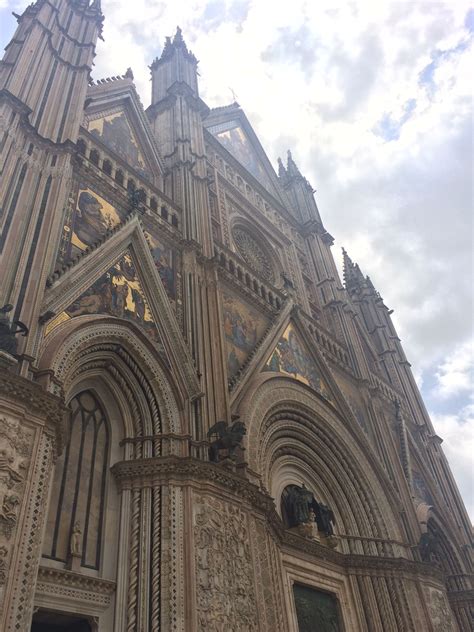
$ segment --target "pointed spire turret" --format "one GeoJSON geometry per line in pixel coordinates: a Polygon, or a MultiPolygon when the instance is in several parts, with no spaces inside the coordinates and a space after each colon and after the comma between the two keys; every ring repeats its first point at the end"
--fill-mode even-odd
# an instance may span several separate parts
{"type": "Polygon", "coordinates": [[[354,264],[352,260],[345,249],[342,247],[343,259],[343,276],[346,289],[350,292],[356,290],[360,290],[366,283],[364,276],[362,273],[358,264],[354,264]]]}
{"type": "Polygon", "coordinates": [[[168,94],[168,90],[175,84],[185,84],[190,88],[194,96],[198,96],[197,69],[198,61],[192,52],[188,49],[183,37],[181,28],[178,26],[173,39],[167,35],[164,46],[160,57],[156,57],[150,66],[152,78],[152,105],[165,98],[168,94]]]}
{"type": "Polygon", "coordinates": [[[287,153],[287,171],[289,176],[298,177],[302,177],[301,173],[298,168],[292,157],[291,149],[290,151],[288,148],[287,153]]]}
{"type": "Polygon", "coordinates": [[[278,174],[280,178],[284,180],[287,176],[287,173],[285,167],[281,158],[279,156],[278,159],[278,174]]]}
{"type": "Polygon", "coordinates": [[[289,196],[291,204],[298,219],[304,223],[310,222],[315,220],[321,225],[321,221],[314,197],[314,190],[306,178],[301,173],[293,158],[290,149],[287,152],[287,165],[285,169],[282,160],[278,158],[278,171],[281,182],[289,196]]]}

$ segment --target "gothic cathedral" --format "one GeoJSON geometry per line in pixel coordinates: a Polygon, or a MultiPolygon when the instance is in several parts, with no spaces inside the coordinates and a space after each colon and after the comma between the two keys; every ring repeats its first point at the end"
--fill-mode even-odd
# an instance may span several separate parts
{"type": "Polygon", "coordinates": [[[209,109],[199,97],[197,63],[178,29],[151,65],[152,100],[144,111],[129,68],[124,75],[93,81],[90,74],[103,19],[99,0],[36,0],[23,12],[0,65],[0,627],[3,632],[469,632],[472,628],[471,525],[385,304],[371,282],[344,251],[344,279],[341,283],[331,251],[333,239],[325,229],[310,186],[290,154],[275,172],[239,104],[209,109]]]}

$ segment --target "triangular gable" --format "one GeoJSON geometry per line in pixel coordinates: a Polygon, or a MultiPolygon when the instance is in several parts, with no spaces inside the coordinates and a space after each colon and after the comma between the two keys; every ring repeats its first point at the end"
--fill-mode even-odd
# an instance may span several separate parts
{"type": "Polygon", "coordinates": [[[192,399],[202,395],[194,364],[167,294],[138,217],[128,220],[99,247],[83,257],[59,276],[46,291],[42,314],[57,314],[46,325],[47,333],[63,319],[73,318],[81,313],[108,314],[133,322],[152,336],[159,350],[161,342],[173,372],[180,382],[183,392],[192,399]]]}
{"type": "Polygon", "coordinates": [[[71,303],[49,323],[46,329],[46,334],[50,333],[58,324],[79,316],[90,314],[106,314],[132,322],[144,330],[149,339],[153,341],[163,355],[166,355],[158,328],[152,315],[139,279],[133,255],[127,250],[111,267],[84,292],[71,303]]]}
{"type": "Polygon", "coordinates": [[[164,172],[162,160],[150,125],[131,78],[122,77],[107,81],[103,80],[89,87],[87,95],[87,105],[85,113],[84,126],[97,140],[132,167],[144,178],[153,181],[164,172]]]}
{"type": "Polygon", "coordinates": [[[293,323],[290,322],[281,336],[276,346],[273,350],[262,370],[267,371],[281,373],[307,385],[327,400],[334,401],[330,389],[326,381],[319,370],[313,357],[293,323]]]}
{"type": "Polygon", "coordinates": [[[282,199],[278,179],[272,166],[258,138],[243,111],[236,104],[227,108],[217,108],[211,112],[205,121],[206,128],[237,161],[270,193],[282,202],[282,199]]]}
{"type": "Polygon", "coordinates": [[[246,363],[250,354],[256,347],[268,327],[269,319],[241,299],[225,290],[222,295],[222,305],[228,374],[233,379],[246,363]]]}
{"type": "Polygon", "coordinates": [[[89,119],[87,125],[88,131],[102,142],[117,155],[129,164],[141,175],[147,179],[151,179],[150,167],[148,165],[144,155],[128,117],[126,111],[122,109],[111,114],[102,115],[89,119]]]}

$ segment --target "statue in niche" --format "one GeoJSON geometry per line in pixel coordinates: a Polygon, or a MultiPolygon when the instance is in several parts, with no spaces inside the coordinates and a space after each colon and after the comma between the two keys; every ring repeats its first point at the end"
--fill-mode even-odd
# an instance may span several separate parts
{"type": "Polygon", "coordinates": [[[287,488],[288,492],[285,502],[285,506],[290,525],[290,527],[295,527],[310,521],[310,512],[314,498],[313,493],[307,489],[304,482],[301,487],[296,485],[292,485],[287,488]]]}
{"type": "Polygon", "coordinates": [[[284,501],[286,514],[290,527],[294,527],[307,524],[316,523],[318,531],[328,538],[334,536],[333,524],[335,524],[335,517],[333,511],[326,505],[317,501],[311,491],[307,489],[303,482],[301,487],[295,485],[291,485],[286,488],[286,497],[284,501]]]}
{"type": "Polygon", "coordinates": [[[333,511],[325,504],[314,501],[316,506],[315,508],[316,520],[318,524],[318,528],[326,537],[335,535],[334,534],[333,524],[335,524],[335,517],[333,511]]]}
{"type": "Polygon", "coordinates": [[[423,562],[438,564],[438,554],[439,552],[438,537],[429,530],[421,535],[419,542],[419,550],[421,558],[423,562]]]}
{"type": "Polygon", "coordinates": [[[15,355],[17,350],[17,339],[14,337],[20,332],[25,338],[29,331],[27,326],[20,321],[13,321],[11,324],[8,315],[13,309],[13,305],[7,304],[0,308],[0,351],[3,351],[11,355],[15,355]]]}
{"type": "Polygon", "coordinates": [[[215,424],[209,430],[207,436],[210,440],[209,455],[209,461],[217,463],[225,458],[236,459],[236,452],[238,448],[242,449],[241,444],[246,432],[245,424],[237,420],[230,425],[225,421],[220,421],[215,424]]]}
{"type": "Polygon", "coordinates": [[[71,536],[70,547],[70,551],[71,555],[76,556],[80,556],[82,553],[82,532],[79,521],[74,524],[71,536]]]}

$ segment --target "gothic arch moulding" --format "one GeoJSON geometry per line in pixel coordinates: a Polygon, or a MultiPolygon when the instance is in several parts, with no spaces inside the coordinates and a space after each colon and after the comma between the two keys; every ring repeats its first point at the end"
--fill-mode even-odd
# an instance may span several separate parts
{"type": "Polygon", "coordinates": [[[142,332],[131,324],[106,317],[90,315],[73,319],[57,327],[45,339],[39,361],[39,370],[51,370],[61,387],[52,383],[50,390],[58,394],[62,388],[67,397],[86,376],[96,376],[107,381],[109,388],[127,399],[130,415],[125,415],[126,433],[148,436],[159,433],[182,433],[181,411],[184,405],[170,372],[163,366],[163,362],[148,344],[142,332]],[[135,426],[133,430],[126,422],[127,417],[131,418],[135,426]]]}
{"type": "Polygon", "coordinates": [[[287,485],[304,483],[320,494],[320,499],[331,506],[335,513],[339,532],[367,538],[380,538],[395,541],[402,540],[402,530],[395,512],[399,502],[387,486],[380,482],[382,475],[376,465],[369,460],[354,436],[331,407],[308,389],[290,379],[279,377],[259,377],[240,404],[238,412],[247,428],[246,444],[249,467],[261,476],[263,485],[268,489],[279,507],[281,495],[287,485]]]}

